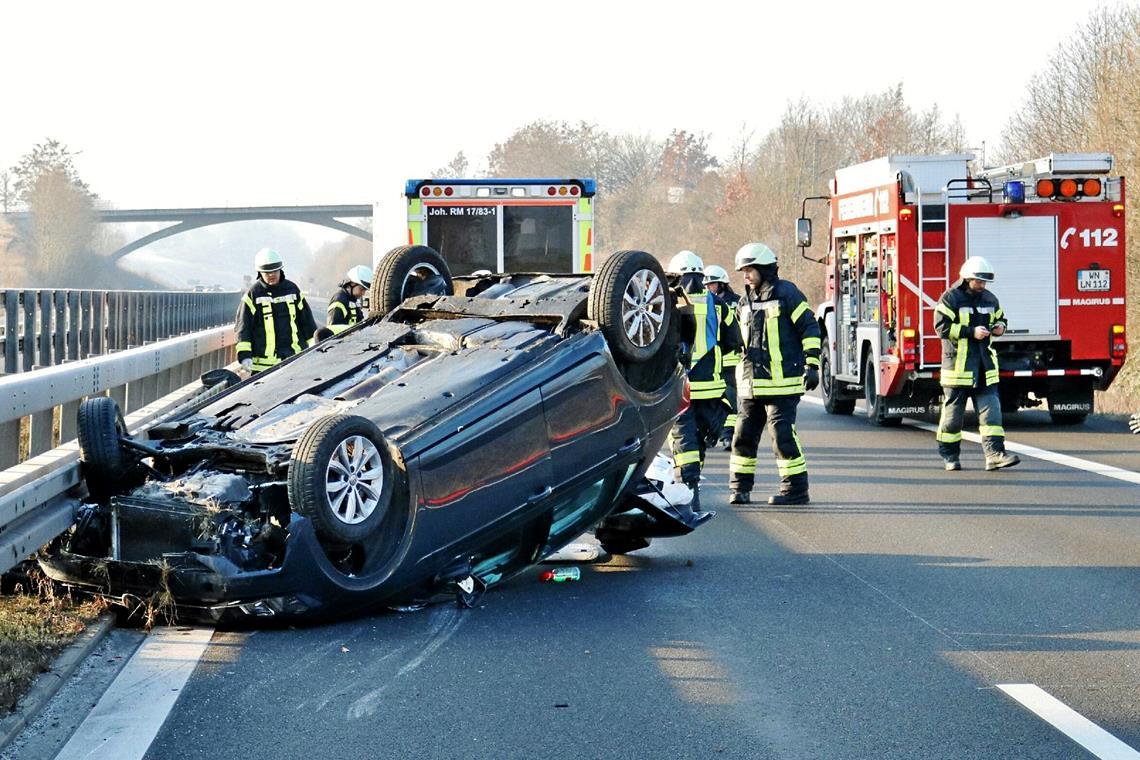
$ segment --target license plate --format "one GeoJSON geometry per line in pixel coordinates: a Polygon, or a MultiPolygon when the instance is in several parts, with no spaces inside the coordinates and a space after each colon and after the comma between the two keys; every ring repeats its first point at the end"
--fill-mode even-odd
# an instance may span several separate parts
{"type": "Polygon", "coordinates": [[[1110,290],[1110,270],[1104,269],[1084,269],[1078,271],[1077,286],[1079,291],[1106,291],[1110,290]]]}

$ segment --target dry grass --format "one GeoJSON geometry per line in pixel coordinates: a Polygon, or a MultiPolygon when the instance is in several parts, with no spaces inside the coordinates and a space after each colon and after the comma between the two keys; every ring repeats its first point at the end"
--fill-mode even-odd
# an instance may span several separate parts
{"type": "Polygon", "coordinates": [[[49,668],[56,655],[82,632],[89,623],[106,609],[106,603],[101,600],[78,600],[57,592],[52,584],[37,571],[32,571],[8,593],[0,595],[0,715],[11,711],[36,677],[49,668]]]}

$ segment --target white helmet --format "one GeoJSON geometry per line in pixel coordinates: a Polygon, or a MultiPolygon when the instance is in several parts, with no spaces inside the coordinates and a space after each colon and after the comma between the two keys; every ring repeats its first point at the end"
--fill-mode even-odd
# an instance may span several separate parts
{"type": "Polygon", "coordinates": [[[717,265],[708,265],[704,271],[705,283],[720,283],[729,284],[728,273],[724,268],[717,265]]]}
{"type": "Polygon", "coordinates": [[[758,242],[745,244],[738,250],[735,256],[735,269],[740,271],[749,266],[760,266],[777,264],[776,254],[766,245],[758,242]]]}
{"type": "Polygon", "coordinates": [[[993,282],[995,278],[993,269],[987,260],[980,256],[972,256],[965,261],[959,272],[960,277],[964,279],[974,279],[986,282],[993,282]]]}
{"type": "Polygon", "coordinates": [[[682,250],[671,259],[668,267],[668,271],[674,273],[698,273],[703,274],[704,266],[702,259],[696,254],[689,250],[682,250]]]}
{"type": "Polygon", "coordinates": [[[257,252],[255,259],[255,265],[258,272],[269,272],[281,270],[283,267],[283,262],[281,257],[276,250],[268,248],[263,248],[257,252]]]}
{"type": "Polygon", "coordinates": [[[346,274],[347,280],[363,287],[367,289],[371,287],[372,279],[372,270],[368,267],[364,265],[358,265],[350,268],[346,274]]]}

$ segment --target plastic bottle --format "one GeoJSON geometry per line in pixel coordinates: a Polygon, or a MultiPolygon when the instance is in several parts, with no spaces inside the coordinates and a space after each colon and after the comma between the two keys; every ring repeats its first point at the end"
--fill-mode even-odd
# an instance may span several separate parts
{"type": "Polygon", "coordinates": [[[580,568],[576,567],[564,567],[543,571],[539,577],[542,582],[559,582],[576,581],[580,580],[581,575],[580,568]]]}

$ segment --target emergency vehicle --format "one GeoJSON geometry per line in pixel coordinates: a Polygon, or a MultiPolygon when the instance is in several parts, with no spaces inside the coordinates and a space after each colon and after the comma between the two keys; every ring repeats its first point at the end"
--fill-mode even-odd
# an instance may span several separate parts
{"type": "MultiPolygon", "coordinates": [[[[821,363],[821,390],[828,413],[852,414],[857,397],[865,399],[870,420],[877,425],[897,424],[904,416],[936,415],[940,396],[941,342],[933,327],[935,308],[942,293],[958,279],[958,270],[968,256],[984,256],[995,270],[997,280],[990,285],[1008,320],[1008,332],[992,341],[999,360],[1001,405],[1006,413],[1045,401],[1055,423],[1077,424],[1093,411],[1093,391],[1107,389],[1125,361],[1125,178],[1112,175],[1112,155],[1088,153],[1051,155],[1037,160],[970,172],[971,155],[888,156],[838,170],[830,187],[830,244],[825,258],[827,298],[817,312],[824,335],[821,363]]],[[[811,223],[805,214],[797,223],[797,243],[803,248],[811,244],[811,223]]]]}
{"type": "Polygon", "coordinates": [[[441,254],[455,275],[466,275],[477,271],[506,272],[584,273],[593,271],[593,204],[597,186],[593,179],[414,179],[406,181],[408,245],[428,245],[441,254]]]}

